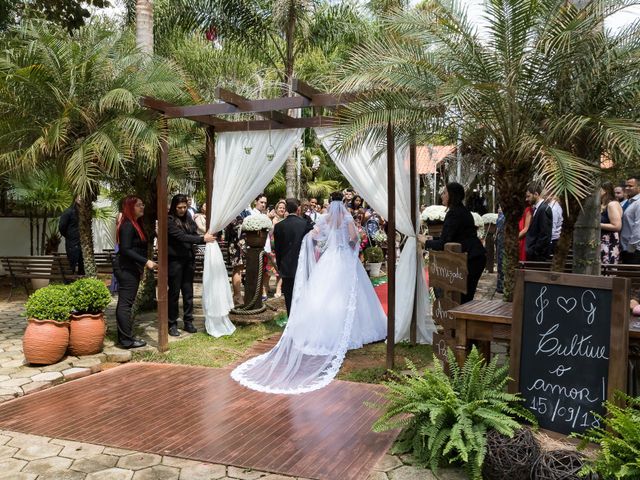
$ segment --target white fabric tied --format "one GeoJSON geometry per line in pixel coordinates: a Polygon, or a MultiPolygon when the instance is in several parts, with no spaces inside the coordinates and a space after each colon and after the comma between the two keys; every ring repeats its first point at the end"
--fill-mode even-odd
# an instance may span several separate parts
{"type": "MultiPolygon", "coordinates": [[[[284,162],[302,133],[302,129],[249,132],[231,132],[218,134],[216,138],[215,151],[216,162],[214,172],[212,197],[208,204],[211,214],[210,233],[218,232],[232,221],[244,207],[252,201],[266,186],[275,175],[284,162]],[[272,158],[266,153],[275,153],[272,158]]],[[[205,315],[205,327],[207,332],[214,337],[233,334],[235,327],[227,317],[233,305],[233,300],[227,272],[221,250],[217,242],[211,242],[206,245],[204,265],[202,302],[205,315]]]]}
{"type": "MultiPolygon", "coordinates": [[[[422,256],[418,254],[419,250],[416,236],[419,224],[419,215],[412,221],[410,211],[411,200],[408,149],[406,145],[397,147],[395,152],[396,204],[396,229],[408,237],[400,255],[396,273],[395,343],[409,340],[414,299],[417,303],[417,343],[432,344],[432,336],[436,329],[432,319],[428,287],[424,276],[422,256]]],[[[382,217],[388,218],[388,201],[386,151],[380,153],[380,146],[368,139],[360,150],[346,155],[338,150],[336,143],[336,130],[330,128],[314,128],[324,147],[348,181],[382,217]]],[[[389,232],[389,248],[395,248],[395,232],[389,232]]]]}

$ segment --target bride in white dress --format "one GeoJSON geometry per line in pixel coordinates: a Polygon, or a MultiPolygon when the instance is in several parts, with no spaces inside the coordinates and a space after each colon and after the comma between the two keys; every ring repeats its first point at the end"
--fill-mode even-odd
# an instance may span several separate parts
{"type": "Polygon", "coordinates": [[[296,275],[291,310],[287,325],[279,342],[271,351],[251,359],[237,367],[231,374],[232,378],[245,386],[255,390],[272,393],[297,394],[316,390],[325,386],[334,378],[340,368],[347,350],[361,348],[364,344],[386,339],[386,316],[364,269],[358,258],[359,240],[352,216],[343,205],[340,193],[334,193],[327,214],[320,218],[312,230],[303,239],[296,275]]]}

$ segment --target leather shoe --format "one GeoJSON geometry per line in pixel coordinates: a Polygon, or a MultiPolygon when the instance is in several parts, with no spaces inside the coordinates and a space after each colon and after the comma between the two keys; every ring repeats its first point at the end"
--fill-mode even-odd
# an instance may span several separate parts
{"type": "Polygon", "coordinates": [[[193,324],[192,322],[184,322],[184,326],[183,330],[189,333],[197,333],[198,330],[197,329],[193,324]]]}
{"type": "Polygon", "coordinates": [[[129,344],[122,344],[121,347],[126,349],[137,348],[143,347],[147,345],[146,341],[139,339],[135,339],[134,341],[129,344]]]}
{"type": "Polygon", "coordinates": [[[168,332],[170,336],[174,336],[175,337],[180,336],[177,326],[172,326],[169,328],[169,332],[168,332]]]}

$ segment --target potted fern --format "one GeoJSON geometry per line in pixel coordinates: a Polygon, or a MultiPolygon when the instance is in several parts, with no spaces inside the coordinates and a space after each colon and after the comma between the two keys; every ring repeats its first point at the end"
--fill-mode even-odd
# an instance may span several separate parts
{"type": "Polygon", "coordinates": [[[111,301],[111,294],[102,281],[94,278],[87,278],[77,280],[68,286],[73,308],[70,325],[69,352],[75,356],[99,353],[102,349],[106,325],[104,318],[104,311],[111,301]]]}
{"type": "Polygon", "coordinates": [[[393,453],[411,453],[418,464],[429,466],[433,471],[444,464],[463,464],[472,480],[482,480],[482,466],[486,451],[486,434],[493,429],[504,435],[511,437],[521,428],[520,420],[535,423],[534,416],[521,405],[521,396],[506,392],[508,365],[499,367],[495,357],[488,365],[474,346],[463,367],[459,367],[451,350],[447,352],[451,377],[447,376],[443,366],[434,355],[434,366],[422,374],[409,362],[410,374],[398,374],[397,379],[387,382],[386,402],[375,406],[385,411],[373,426],[375,431],[380,431],[403,428],[393,453]]]}
{"type": "Polygon", "coordinates": [[[585,476],[589,474],[598,474],[602,479],[632,480],[640,478],[640,397],[631,397],[618,390],[614,396],[614,401],[626,404],[626,408],[608,401],[604,402],[608,413],[606,417],[595,415],[600,423],[600,427],[589,429],[583,434],[571,435],[582,439],[578,448],[582,449],[590,442],[601,445],[601,447],[596,458],[585,465],[580,474],[585,476]]]}
{"type": "Polygon", "coordinates": [[[47,365],[55,363],[62,359],[66,352],[69,341],[69,319],[72,309],[72,305],[67,287],[63,285],[50,285],[39,289],[29,296],[25,306],[28,324],[23,337],[23,351],[26,361],[31,364],[38,364],[47,365]]]}
{"type": "Polygon", "coordinates": [[[364,254],[368,269],[370,277],[375,277],[380,276],[380,271],[383,259],[384,259],[383,253],[381,248],[376,246],[365,249],[364,254]]]}

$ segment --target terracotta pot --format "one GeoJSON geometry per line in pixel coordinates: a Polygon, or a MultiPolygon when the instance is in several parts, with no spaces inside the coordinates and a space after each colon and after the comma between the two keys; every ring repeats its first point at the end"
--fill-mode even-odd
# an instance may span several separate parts
{"type": "Polygon", "coordinates": [[[267,238],[268,230],[261,230],[257,231],[245,231],[245,242],[248,247],[257,248],[261,249],[264,248],[267,238]]]}
{"type": "Polygon", "coordinates": [[[70,323],[69,353],[76,356],[89,355],[95,354],[102,351],[106,325],[104,319],[104,315],[101,313],[95,315],[90,314],[72,315],[70,323]]]}
{"type": "Polygon", "coordinates": [[[64,357],[69,341],[69,322],[62,322],[50,320],[41,320],[29,318],[27,327],[23,337],[23,350],[25,358],[28,363],[35,364],[49,365],[57,362],[64,357]]]}

